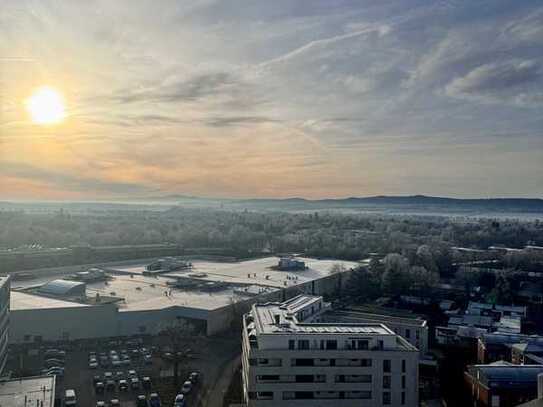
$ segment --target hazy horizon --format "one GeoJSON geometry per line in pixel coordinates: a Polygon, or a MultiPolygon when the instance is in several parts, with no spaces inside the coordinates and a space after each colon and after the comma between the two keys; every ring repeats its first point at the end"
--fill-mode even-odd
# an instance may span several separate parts
{"type": "Polygon", "coordinates": [[[429,2],[425,1],[283,1],[273,2],[163,1],[73,2],[0,0],[0,200],[46,200],[97,201],[171,195],[224,198],[330,198],[421,195],[461,198],[543,198],[543,6],[536,2],[480,1],[429,2]]]}

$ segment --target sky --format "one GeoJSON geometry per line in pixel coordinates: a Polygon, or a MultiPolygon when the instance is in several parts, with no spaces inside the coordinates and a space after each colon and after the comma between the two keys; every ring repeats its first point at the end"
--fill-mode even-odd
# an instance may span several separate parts
{"type": "Polygon", "coordinates": [[[421,194],[456,197],[543,197],[543,0],[499,1],[332,0],[218,1],[122,1],[0,0],[0,199],[79,200],[161,196],[174,194],[211,197],[332,197],[421,194]],[[39,87],[47,85],[64,95],[68,117],[56,125],[41,125],[30,121],[24,102],[39,87]]]}

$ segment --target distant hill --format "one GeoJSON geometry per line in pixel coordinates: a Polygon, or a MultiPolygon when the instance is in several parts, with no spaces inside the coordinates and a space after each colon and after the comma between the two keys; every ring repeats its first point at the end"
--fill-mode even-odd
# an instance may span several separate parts
{"type": "Polygon", "coordinates": [[[491,198],[465,199],[415,195],[411,196],[388,196],[354,197],[334,199],[309,200],[301,198],[277,199],[257,199],[235,200],[229,201],[233,206],[245,205],[249,207],[265,207],[281,209],[293,209],[360,208],[382,208],[419,210],[428,209],[440,211],[482,211],[515,212],[543,213],[543,199],[519,198],[491,198]]]}

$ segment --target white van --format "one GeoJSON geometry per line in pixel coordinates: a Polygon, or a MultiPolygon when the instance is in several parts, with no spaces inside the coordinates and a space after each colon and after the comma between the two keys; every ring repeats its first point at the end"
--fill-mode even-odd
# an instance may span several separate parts
{"type": "Polygon", "coordinates": [[[64,403],[66,407],[75,407],[77,404],[76,394],[74,390],[72,389],[67,389],[65,392],[65,403],[64,403]]]}

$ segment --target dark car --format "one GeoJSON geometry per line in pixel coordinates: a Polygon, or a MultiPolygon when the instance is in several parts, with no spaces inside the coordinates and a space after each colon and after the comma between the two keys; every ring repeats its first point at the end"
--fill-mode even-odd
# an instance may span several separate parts
{"type": "Polygon", "coordinates": [[[151,389],[151,382],[150,377],[146,376],[142,378],[142,387],[145,389],[151,389]]]}
{"type": "Polygon", "coordinates": [[[105,390],[105,386],[103,382],[97,382],[95,385],[95,390],[96,394],[103,394],[105,390]]]}
{"type": "Polygon", "coordinates": [[[148,407],[148,404],[147,399],[145,395],[139,395],[137,398],[137,400],[136,407],[148,407]]]}
{"type": "Polygon", "coordinates": [[[157,393],[151,393],[149,397],[149,406],[152,407],[161,407],[161,402],[159,397],[157,393]]]}
{"type": "Polygon", "coordinates": [[[129,387],[128,384],[127,380],[123,379],[119,381],[119,390],[126,391],[127,391],[129,387]]]}
{"type": "Polygon", "coordinates": [[[93,384],[96,385],[96,383],[100,382],[102,381],[100,376],[99,375],[95,375],[93,378],[93,384]]]}
{"type": "Polygon", "coordinates": [[[106,391],[115,391],[116,386],[114,381],[112,380],[108,380],[106,383],[106,391]]]}

